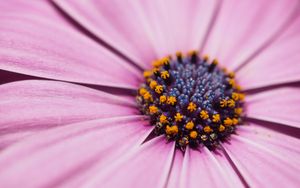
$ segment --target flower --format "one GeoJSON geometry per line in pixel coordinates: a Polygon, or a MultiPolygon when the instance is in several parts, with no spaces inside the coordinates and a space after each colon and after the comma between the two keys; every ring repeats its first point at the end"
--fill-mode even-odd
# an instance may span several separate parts
{"type": "MultiPolygon", "coordinates": [[[[152,0],[140,2],[136,1],[81,1],[77,0],[63,1],[25,1],[12,0],[0,2],[0,64],[2,84],[0,88],[0,187],[7,187],[202,187],[297,187],[300,182],[298,175],[300,171],[299,158],[300,154],[299,145],[299,105],[300,58],[299,53],[300,27],[299,2],[291,0],[271,2],[267,1],[168,1],[152,0]],[[244,125],[240,125],[227,142],[221,142],[219,149],[209,150],[206,146],[193,149],[188,146],[184,152],[175,148],[175,142],[166,142],[164,136],[152,137],[153,126],[150,126],[146,116],[140,114],[133,95],[143,81],[143,71],[150,68],[153,60],[175,53],[178,58],[183,58],[184,54],[176,51],[185,52],[192,49],[198,49],[200,54],[209,54],[210,58],[218,58],[213,64],[234,72],[236,80],[246,94],[244,125]]],[[[181,100],[166,97],[155,98],[161,103],[168,105],[177,105],[181,100]]],[[[180,126],[170,125],[166,128],[170,134],[178,134],[180,126]]],[[[222,131],[235,122],[233,119],[226,119],[226,123],[218,128],[222,131]]],[[[152,86],[161,94],[165,89],[153,82],[152,86]]],[[[222,107],[233,106],[235,102],[221,101],[222,107]]],[[[147,90],[143,90],[147,100],[155,100],[147,90]]],[[[203,109],[202,115],[205,120],[213,116],[203,109]]],[[[188,134],[192,138],[199,136],[197,131],[188,134]]],[[[194,129],[197,125],[189,123],[187,130],[194,129]]],[[[214,129],[208,124],[205,132],[210,132],[214,129]]],[[[182,121],[185,117],[178,112],[178,120],[182,121]]],[[[238,108],[233,111],[242,115],[242,109],[238,108]]],[[[232,86],[236,84],[233,79],[227,82],[232,86]]],[[[203,140],[208,139],[207,135],[201,135],[203,140]]],[[[144,76],[149,76],[152,72],[145,72],[144,76]]],[[[173,75],[164,74],[166,79],[173,75]]],[[[236,94],[232,94],[232,99],[236,99],[236,94]]],[[[204,60],[210,59],[205,55],[204,60]]]]}

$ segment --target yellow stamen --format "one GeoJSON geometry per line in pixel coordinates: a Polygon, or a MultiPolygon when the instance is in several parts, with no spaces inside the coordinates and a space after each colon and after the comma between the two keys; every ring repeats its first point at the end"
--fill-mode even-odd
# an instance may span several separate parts
{"type": "Polygon", "coordinates": [[[171,62],[170,61],[171,56],[167,56],[169,57],[166,57],[161,60],[161,64],[163,65],[167,65],[171,62]]]}
{"type": "Polygon", "coordinates": [[[232,98],[234,101],[238,101],[239,99],[239,93],[233,92],[232,94],[232,98]]]}
{"type": "Polygon", "coordinates": [[[174,135],[178,133],[178,127],[175,125],[171,126],[167,125],[165,130],[166,132],[166,134],[170,135],[174,135]]]}
{"type": "Polygon", "coordinates": [[[209,133],[213,131],[210,127],[211,126],[205,126],[203,130],[204,130],[205,133],[209,133]]]}
{"type": "Polygon", "coordinates": [[[229,79],[228,82],[231,87],[235,87],[235,80],[233,79],[229,79]]]}
{"type": "Polygon", "coordinates": [[[233,122],[233,120],[227,117],[224,121],[224,125],[227,126],[232,126],[233,122]]]}
{"type": "Polygon", "coordinates": [[[189,57],[190,56],[197,55],[197,51],[196,50],[192,50],[188,52],[189,57]]]}
{"type": "Polygon", "coordinates": [[[159,68],[162,64],[160,60],[156,60],[152,62],[153,67],[159,68]]]}
{"type": "Polygon", "coordinates": [[[184,116],[179,113],[175,113],[177,114],[174,116],[176,122],[178,122],[182,121],[183,117],[184,116]]]}
{"type": "Polygon", "coordinates": [[[220,131],[218,132],[223,132],[225,130],[225,126],[221,125],[220,125],[218,130],[220,131]]]}
{"type": "Polygon", "coordinates": [[[233,121],[233,125],[237,125],[239,121],[237,118],[233,118],[232,121],[233,121]]]}
{"type": "Polygon", "coordinates": [[[239,93],[239,100],[243,101],[245,97],[245,94],[241,93],[239,93]]]}
{"type": "Polygon", "coordinates": [[[146,90],[148,89],[142,88],[140,88],[139,90],[139,94],[142,96],[149,91],[146,90]]]}
{"type": "Polygon", "coordinates": [[[223,108],[227,106],[227,100],[226,99],[222,99],[220,102],[220,107],[224,107],[223,108]]]}
{"type": "Polygon", "coordinates": [[[177,102],[176,97],[172,96],[171,96],[169,97],[168,98],[167,103],[173,105],[177,102]]]}
{"type": "Polygon", "coordinates": [[[169,71],[165,71],[161,72],[161,78],[166,79],[170,77],[169,73],[167,72],[169,71]]]}
{"type": "Polygon", "coordinates": [[[168,121],[167,122],[167,117],[166,116],[162,114],[160,117],[160,123],[167,123],[168,121]]]}
{"type": "Polygon", "coordinates": [[[231,99],[230,98],[227,102],[228,107],[232,108],[235,107],[235,101],[231,99]]]}
{"type": "Polygon", "coordinates": [[[235,73],[234,72],[231,72],[227,75],[231,78],[234,78],[235,77],[235,73]]]}
{"type": "Polygon", "coordinates": [[[155,89],[157,85],[158,85],[156,81],[152,80],[149,85],[151,89],[155,89]]]}
{"type": "Polygon", "coordinates": [[[190,137],[193,139],[197,138],[198,134],[196,131],[191,131],[190,133],[190,137]]]}
{"type": "Polygon", "coordinates": [[[152,98],[152,95],[147,91],[143,96],[144,100],[150,101],[154,100],[152,98]]]}
{"type": "Polygon", "coordinates": [[[191,112],[195,111],[197,107],[195,103],[191,102],[190,102],[187,108],[190,112],[191,112]]]}
{"type": "Polygon", "coordinates": [[[150,114],[156,114],[158,112],[158,108],[156,106],[152,105],[150,107],[149,105],[149,110],[150,114]]]}
{"type": "Polygon", "coordinates": [[[218,60],[216,59],[214,59],[212,63],[212,64],[217,65],[218,65],[218,60]]]}
{"type": "Polygon", "coordinates": [[[177,53],[176,51],[176,57],[178,58],[182,58],[182,52],[178,51],[177,53]]]}
{"type": "Polygon", "coordinates": [[[203,59],[204,61],[208,61],[209,60],[209,56],[208,55],[204,55],[203,59]]]}
{"type": "Polygon", "coordinates": [[[212,117],[212,121],[215,122],[219,122],[220,120],[220,115],[218,114],[214,114],[212,117]]]}
{"type": "Polygon", "coordinates": [[[151,76],[152,76],[152,71],[144,71],[143,74],[144,77],[147,78],[151,76]]]}
{"type": "Polygon", "coordinates": [[[167,97],[163,95],[161,96],[160,97],[160,103],[162,103],[166,102],[167,98],[167,97]]]}
{"type": "Polygon", "coordinates": [[[186,129],[190,130],[194,128],[194,124],[191,120],[190,122],[188,122],[185,126],[186,129]]]}
{"type": "Polygon", "coordinates": [[[203,109],[200,113],[200,117],[204,120],[208,119],[209,117],[208,112],[204,110],[203,109]]]}
{"type": "Polygon", "coordinates": [[[163,90],[163,86],[161,85],[157,85],[155,88],[155,92],[159,94],[161,94],[163,90]]]}
{"type": "Polygon", "coordinates": [[[157,68],[153,68],[152,70],[153,74],[158,74],[159,73],[159,69],[157,68]]]}
{"type": "Polygon", "coordinates": [[[235,108],[234,110],[235,114],[239,116],[240,115],[242,114],[243,110],[242,108],[235,108]]]}

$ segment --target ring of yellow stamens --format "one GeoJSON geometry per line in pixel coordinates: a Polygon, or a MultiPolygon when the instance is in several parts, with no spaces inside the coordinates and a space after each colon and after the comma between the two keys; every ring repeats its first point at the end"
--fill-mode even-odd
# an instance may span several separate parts
{"type": "Polygon", "coordinates": [[[176,146],[184,151],[187,145],[193,147],[202,144],[209,148],[212,148],[225,139],[236,130],[236,125],[241,124],[242,120],[241,118],[244,95],[239,91],[240,87],[235,81],[235,77],[234,73],[221,67],[217,59],[209,60],[209,56],[199,57],[196,51],[190,51],[186,56],[180,52],[176,53],[176,57],[166,56],[153,62],[153,68],[143,73],[145,81],[137,92],[136,100],[142,113],[149,116],[150,123],[155,127],[154,132],[157,136],[165,134],[168,140],[175,140],[176,146]]]}

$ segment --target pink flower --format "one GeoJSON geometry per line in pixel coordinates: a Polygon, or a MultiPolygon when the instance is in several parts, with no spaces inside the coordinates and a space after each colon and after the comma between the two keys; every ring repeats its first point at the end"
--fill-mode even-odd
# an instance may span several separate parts
{"type": "Polygon", "coordinates": [[[1,73],[0,103],[0,187],[172,187],[298,187],[300,183],[299,175],[300,171],[300,120],[299,116],[300,90],[299,86],[300,76],[300,6],[298,0],[274,1],[265,0],[261,1],[203,1],[166,1],[156,0],[140,1],[70,0],[40,1],[2,0],[0,4],[0,65],[1,73]],[[228,141],[220,143],[219,149],[209,150],[206,146],[195,149],[187,147],[185,152],[175,148],[175,142],[166,142],[165,136],[148,137],[155,127],[150,126],[146,116],[140,114],[135,101],[135,92],[143,81],[142,70],[149,69],[152,61],[177,51],[185,52],[195,48],[202,54],[206,54],[218,58],[220,65],[236,73],[236,79],[246,93],[244,125],[238,127],[235,134],[231,135],[228,141]]]}

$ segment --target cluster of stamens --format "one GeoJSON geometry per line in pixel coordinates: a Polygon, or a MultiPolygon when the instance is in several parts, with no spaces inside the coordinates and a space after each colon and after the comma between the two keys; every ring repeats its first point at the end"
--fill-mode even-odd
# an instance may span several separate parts
{"type": "Polygon", "coordinates": [[[177,148],[184,150],[188,144],[191,147],[196,147],[202,144],[209,148],[214,148],[222,141],[235,131],[237,125],[241,124],[241,118],[244,95],[240,92],[240,88],[236,83],[234,79],[234,73],[229,72],[225,69],[220,69],[216,59],[210,62],[208,56],[201,58],[198,56],[196,51],[193,51],[184,56],[180,52],[176,53],[176,57],[169,56],[153,62],[153,69],[144,72],[145,84],[142,84],[138,91],[137,100],[141,113],[149,116],[151,125],[155,126],[154,131],[156,135],[160,135],[164,134],[168,140],[175,140],[177,148]]]}

